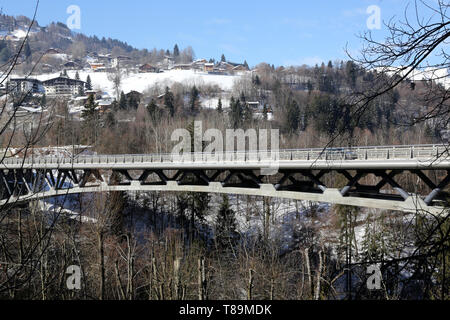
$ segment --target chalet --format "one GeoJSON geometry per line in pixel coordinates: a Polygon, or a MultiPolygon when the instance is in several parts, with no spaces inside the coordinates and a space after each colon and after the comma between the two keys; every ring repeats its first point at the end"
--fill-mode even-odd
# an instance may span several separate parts
{"type": "Polygon", "coordinates": [[[168,55],[165,55],[164,58],[163,64],[167,66],[168,69],[171,69],[175,63],[175,61],[173,57],[168,55]]]}
{"type": "Polygon", "coordinates": [[[191,65],[191,69],[195,70],[199,70],[204,71],[205,65],[205,64],[209,62],[205,59],[201,59],[194,61],[191,65]]]}
{"type": "Polygon", "coordinates": [[[86,96],[95,95],[93,96],[97,99],[99,97],[97,91],[95,90],[86,90],[85,93],[86,96]]]}
{"type": "Polygon", "coordinates": [[[47,80],[42,83],[45,89],[46,96],[76,96],[80,94],[84,90],[86,83],[83,81],[60,76],[52,79],[47,80]]]}
{"type": "Polygon", "coordinates": [[[134,101],[132,102],[136,103],[135,107],[137,107],[139,105],[143,98],[143,94],[140,93],[136,91],[131,91],[125,95],[128,102],[134,101]]]}
{"type": "Polygon", "coordinates": [[[81,68],[81,66],[75,62],[74,61],[70,61],[65,63],[61,66],[65,69],[74,70],[80,70],[81,68]]]}
{"type": "Polygon", "coordinates": [[[64,53],[60,50],[55,48],[51,48],[49,49],[44,53],[47,54],[51,55],[54,54],[60,54],[64,53]]]}
{"type": "Polygon", "coordinates": [[[97,54],[97,59],[101,62],[107,64],[111,63],[112,59],[111,54],[99,54],[98,56],[97,54]]]}
{"type": "Polygon", "coordinates": [[[98,105],[98,110],[101,112],[105,112],[110,109],[111,109],[114,102],[114,100],[110,98],[108,99],[101,99],[96,101],[96,102],[98,105]]]}
{"type": "Polygon", "coordinates": [[[92,62],[91,64],[90,62],[90,67],[94,72],[98,72],[106,70],[106,68],[104,64],[99,62],[92,62]]]}
{"type": "Polygon", "coordinates": [[[172,70],[190,70],[192,69],[192,65],[190,64],[177,64],[172,67],[172,70]]]}
{"type": "Polygon", "coordinates": [[[220,62],[217,66],[217,69],[224,71],[232,71],[235,66],[227,62],[222,62],[224,61],[220,62]]]}
{"type": "Polygon", "coordinates": [[[39,80],[30,78],[11,78],[9,81],[9,90],[14,93],[22,93],[41,94],[45,92],[45,90],[42,84],[39,80]]]}
{"type": "Polygon", "coordinates": [[[53,73],[55,69],[54,68],[52,65],[48,64],[43,64],[41,67],[42,72],[45,73],[53,73]]]}
{"type": "Polygon", "coordinates": [[[159,69],[147,63],[148,64],[141,65],[139,68],[139,72],[142,73],[158,73],[159,71],[159,69]]]}
{"type": "Polygon", "coordinates": [[[238,65],[232,68],[234,69],[231,70],[236,71],[240,71],[244,72],[249,70],[248,69],[246,66],[242,65],[238,65]]]}
{"type": "Polygon", "coordinates": [[[126,56],[118,56],[113,59],[112,60],[112,67],[115,68],[116,68],[120,66],[124,66],[132,62],[132,60],[130,57],[126,56]]]}
{"type": "Polygon", "coordinates": [[[214,63],[205,63],[204,66],[204,71],[207,72],[213,72],[214,70],[214,63]]]}
{"type": "Polygon", "coordinates": [[[220,69],[223,69],[229,72],[238,71],[249,71],[248,67],[246,65],[237,63],[230,62],[226,61],[228,62],[220,62],[217,67],[220,69]]]}

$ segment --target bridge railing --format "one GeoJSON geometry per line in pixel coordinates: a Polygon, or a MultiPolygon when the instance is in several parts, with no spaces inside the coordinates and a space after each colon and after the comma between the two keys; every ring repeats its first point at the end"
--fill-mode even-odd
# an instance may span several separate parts
{"type": "Polygon", "coordinates": [[[58,157],[54,156],[46,157],[40,157],[32,156],[25,158],[5,158],[2,164],[6,166],[9,165],[24,165],[38,164],[42,165],[81,164],[110,164],[133,163],[155,163],[178,162],[216,162],[220,161],[229,162],[257,162],[266,160],[295,161],[307,161],[322,160],[333,161],[346,160],[350,161],[355,160],[381,160],[412,159],[431,160],[439,158],[450,158],[450,153],[447,145],[416,145],[414,146],[390,146],[368,147],[340,148],[316,149],[304,149],[282,150],[278,152],[266,151],[258,151],[207,153],[193,153],[181,155],[169,154],[115,155],[100,155],[68,157],[58,157]]]}

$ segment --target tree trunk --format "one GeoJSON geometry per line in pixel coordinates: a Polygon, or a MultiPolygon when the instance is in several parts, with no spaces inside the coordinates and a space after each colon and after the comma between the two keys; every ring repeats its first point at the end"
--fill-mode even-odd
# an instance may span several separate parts
{"type": "Polygon", "coordinates": [[[313,289],[311,275],[311,271],[309,257],[309,250],[310,249],[306,248],[304,253],[305,257],[306,270],[307,274],[308,283],[308,287],[310,290],[310,294],[312,297],[313,289]]]}
{"type": "Polygon", "coordinates": [[[314,298],[315,300],[319,300],[320,296],[321,282],[322,264],[323,264],[322,257],[322,251],[320,251],[319,254],[319,264],[317,274],[316,285],[314,298]]]}
{"type": "Polygon", "coordinates": [[[249,272],[248,288],[247,293],[247,300],[252,300],[253,295],[253,291],[254,275],[254,270],[250,269],[249,272]]]}
{"type": "Polygon", "coordinates": [[[98,236],[98,244],[99,258],[100,278],[100,291],[99,298],[100,300],[104,300],[105,296],[105,273],[104,252],[104,235],[103,231],[99,231],[98,236]]]}
{"type": "Polygon", "coordinates": [[[204,257],[201,257],[198,261],[198,296],[199,300],[205,300],[206,298],[206,285],[205,262],[204,257]]]}
{"type": "Polygon", "coordinates": [[[174,261],[174,284],[175,290],[174,288],[175,294],[175,298],[176,300],[180,300],[181,298],[180,281],[180,277],[179,272],[181,260],[182,259],[178,258],[174,261]]]}

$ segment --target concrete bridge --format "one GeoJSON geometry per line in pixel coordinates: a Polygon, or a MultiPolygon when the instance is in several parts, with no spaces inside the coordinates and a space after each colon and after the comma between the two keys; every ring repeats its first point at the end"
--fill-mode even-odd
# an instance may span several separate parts
{"type": "Polygon", "coordinates": [[[450,155],[446,145],[419,145],[413,146],[364,147],[320,149],[282,150],[269,160],[256,152],[246,152],[203,154],[191,154],[182,160],[178,155],[166,154],[140,155],[103,155],[70,157],[33,157],[4,159],[0,166],[0,205],[5,205],[70,194],[121,191],[133,191],[152,192],[156,191],[222,193],[285,198],[408,212],[422,211],[433,214],[442,214],[448,204],[445,189],[450,182],[450,155]],[[265,175],[265,171],[275,169],[277,174],[265,175]],[[411,173],[408,181],[406,174],[411,173]]]}

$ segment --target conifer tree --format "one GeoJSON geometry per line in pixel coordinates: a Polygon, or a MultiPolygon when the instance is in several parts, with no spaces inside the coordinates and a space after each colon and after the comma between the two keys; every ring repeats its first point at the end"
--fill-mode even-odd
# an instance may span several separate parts
{"type": "Polygon", "coordinates": [[[266,122],[268,119],[268,109],[267,104],[264,104],[263,111],[263,118],[266,122]]]}
{"type": "Polygon", "coordinates": [[[175,44],[173,52],[174,57],[178,57],[180,54],[179,48],[177,44],[175,44]]]}
{"type": "Polygon", "coordinates": [[[123,91],[122,91],[120,95],[119,106],[119,107],[121,110],[125,110],[128,109],[128,102],[126,96],[123,91]]]}
{"type": "Polygon", "coordinates": [[[92,90],[92,84],[91,80],[90,75],[87,76],[86,85],[86,90],[92,90]]]}
{"type": "Polygon", "coordinates": [[[159,110],[157,105],[153,99],[152,99],[148,106],[147,107],[147,112],[149,113],[150,117],[154,123],[155,122],[159,119],[159,110]]]}
{"type": "Polygon", "coordinates": [[[190,104],[189,102],[191,112],[193,113],[197,111],[197,108],[199,96],[199,92],[195,84],[191,90],[190,97],[190,104]]]}
{"type": "Polygon", "coordinates": [[[239,99],[235,100],[233,96],[230,101],[230,107],[231,111],[230,112],[230,118],[231,124],[234,129],[238,128],[242,122],[242,119],[243,111],[241,103],[239,99]]]}
{"type": "Polygon", "coordinates": [[[32,52],[28,41],[26,41],[24,51],[25,57],[28,62],[32,57],[32,52]]]}
{"type": "Polygon", "coordinates": [[[219,99],[217,109],[218,113],[221,114],[223,113],[222,101],[220,97],[219,99]]]}
{"type": "Polygon", "coordinates": [[[98,117],[98,113],[97,109],[96,109],[98,105],[95,101],[94,95],[90,94],[88,98],[87,102],[83,111],[82,112],[81,116],[83,120],[83,127],[84,139],[85,143],[90,144],[95,144],[97,140],[98,117]]]}
{"type": "Polygon", "coordinates": [[[291,99],[288,103],[287,108],[287,114],[286,118],[287,122],[287,129],[292,133],[296,132],[299,128],[300,116],[300,109],[296,101],[291,99]]]}
{"type": "Polygon", "coordinates": [[[171,117],[173,118],[175,114],[174,97],[173,93],[170,91],[169,87],[166,87],[165,95],[164,98],[164,102],[165,106],[168,110],[171,117]]]}
{"type": "Polygon", "coordinates": [[[227,195],[222,195],[222,202],[218,213],[216,218],[215,225],[215,236],[216,242],[220,248],[224,248],[228,247],[234,244],[237,238],[237,225],[236,221],[235,212],[231,208],[229,203],[229,199],[227,195]]]}

